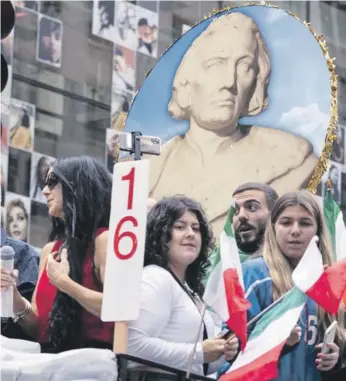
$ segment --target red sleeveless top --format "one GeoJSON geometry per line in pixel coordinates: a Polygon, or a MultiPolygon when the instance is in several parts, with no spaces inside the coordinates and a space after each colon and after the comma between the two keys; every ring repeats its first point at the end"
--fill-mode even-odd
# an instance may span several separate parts
{"type": "MultiPolygon", "coordinates": [[[[37,288],[36,299],[39,325],[36,340],[41,343],[49,343],[49,315],[52,309],[55,298],[58,291],[56,287],[50,283],[45,267],[39,280],[37,288]]],[[[90,313],[82,307],[80,318],[81,332],[81,343],[89,341],[97,341],[104,342],[111,345],[113,341],[114,323],[104,322],[98,317],[90,313]]],[[[83,264],[83,277],[81,285],[87,288],[101,293],[103,290],[102,284],[96,280],[92,273],[93,269],[93,258],[90,252],[88,252],[83,264]]],[[[52,252],[57,252],[61,247],[64,241],[57,241],[53,247],[52,252]]],[[[96,235],[97,236],[109,229],[105,228],[99,228],[96,235]]]]}

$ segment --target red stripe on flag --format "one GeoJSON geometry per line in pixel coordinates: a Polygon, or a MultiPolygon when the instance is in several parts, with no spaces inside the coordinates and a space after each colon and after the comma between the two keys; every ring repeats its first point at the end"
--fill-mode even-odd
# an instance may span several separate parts
{"type": "Polygon", "coordinates": [[[229,320],[226,322],[228,326],[236,335],[239,339],[241,343],[241,349],[244,350],[247,340],[247,315],[246,311],[251,307],[251,303],[244,297],[244,291],[240,283],[237,271],[235,268],[229,268],[223,273],[224,279],[224,284],[229,315],[229,320]]]}
{"type": "Polygon", "coordinates": [[[278,375],[278,363],[280,354],[285,342],[283,342],[269,351],[257,358],[253,361],[233,371],[230,368],[229,372],[223,375],[219,379],[219,381],[266,381],[275,379],[278,375]]]}
{"type": "Polygon", "coordinates": [[[346,287],[346,258],[339,261],[327,269],[323,273],[317,281],[305,292],[308,296],[319,304],[326,311],[330,313],[335,315],[339,309],[340,303],[344,294],[346,287]]]}

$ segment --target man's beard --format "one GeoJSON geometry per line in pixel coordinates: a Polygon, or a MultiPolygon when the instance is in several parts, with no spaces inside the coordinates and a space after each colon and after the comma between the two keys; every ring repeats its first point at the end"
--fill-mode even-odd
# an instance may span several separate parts
{"type": "Polygon", "coordinates": [[[235,237],[238,248],[246,254],[250,255],[255,253],[261,246],[262,245],[265,231],[265,225],[263,226],[259,226],[258,230],[255,237],[252,241],[246,242],[242,241],[242,239],[239,233],[240,232],[235,232],[235,237]]]}

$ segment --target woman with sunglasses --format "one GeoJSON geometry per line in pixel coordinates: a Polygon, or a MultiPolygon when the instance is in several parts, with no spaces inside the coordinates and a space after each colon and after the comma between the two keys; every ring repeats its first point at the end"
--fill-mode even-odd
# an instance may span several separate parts
{"type": "MultiPolygon", "coordinates": [[[[47,200],[48,209],[53,221],[53,228],[49,243],[42,249],[39,280],[34,292],[31,305],[14,290],[14,319],[24,330],[27,334],[40,343],[43,352],[59,352],[72,349],[85,347],[112,348],[114,323],[104,323],[100,320],[104,274],[111,200],[112,179],[106,168],[93,158],[87,157],[59,158],[48,171],[43,192],[47,200]]],[[[15,276],[12,275],[12,281],[8,280],[8,285],[15,286],[15,276]]]]}

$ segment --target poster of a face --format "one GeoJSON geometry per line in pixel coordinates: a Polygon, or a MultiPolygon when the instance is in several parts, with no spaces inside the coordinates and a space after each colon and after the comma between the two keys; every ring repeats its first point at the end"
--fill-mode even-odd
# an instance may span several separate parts
{"type": "Polygon", "coordinates": [[[39,12],[40,2],[39,0],[36,1],[13,1],[14,5],[19,8],[24,8],[31,11],[35,12],[39,12]]]}
{"type": "Polygon", "coordinates": [[[119,142],[119,131],[112,129],[107,129],[106,132],[106,164],[108,169],[110,173],[113,173],[113,168],[115,163],[117,152],[117,145],[119,142]]]}
{"type": "Polygon", "coordinates": [[[27,150],[33,150],[33,145],[35,122],[35,113],[36,109],[34,105],[28,103],[17,99],[11,98],[10,119],[10,134],[9,138],[10,146],[20,149],[27,150]]]}
{"type": "Polygon", "coordinates": [[[92,34],[104,39],[114,42],[116,34],[115,27],[114,19],[115,9],[115,1],[104,1],[94,0],[93,3],[92,28],[92,34]]]}
{"type": "Polygon", "coordinates": [[[42,192],[45,185],[45,181],[47,173],[49,169],[53,164],[55,160],[54,158],[37,153],[33,153],[32,158],[31,179],[30,194],[31,198],[43,203],[46,203],[46,199],[42,192]]]}
{"type": "Polygon", "coordinates": [[[121,46],[115,46],[114,50],[113,63],[113,86],[118,90],[134,91],[135,85],[135,75],[136,55],[135,51],[129,49],[121,46]]]}
{"type": "MultiPolygon", "coordinates": [[[[334,199],[337,203],[341,203],[341,168],[340,164],[331,161],[326,176],[324,177],[326,180],[330,180],[332,184],[331,192],[334,199]]],[[[325,180],[324,191],[325,193],[327,189],[326,181],[325,180]]]]}
{"type": "Polygon", "coordinates": [[[13,193],[8,192],[6,196],[6,230],[9,236],[22,241],[27,242],[28,240],[29,219],[30,213],[30,199],[13,193]]]}
{"type": "Polygon", "coordinates": [[[147,9],[141,7],[137,7],[137,28],[138,44],[137,48],[138,52],[149,55],[156,58],[157,57],[158,39],[158,14],[147,9]]]}
{"type": "Polygon", "coordinates": [[[333,151],[331,155],[331,160],[336,162],[340,164],[344,164],[345,162],[345,147],[346,149],[345,142],[345,127],[341,125],[338,125],[338,127],[336,131],[336,139],[334,142],[333,147],[333,151]]]}
{"type": "Polygon", "coordinates": [[[135,50],[138,45],[136,28],[137,28],[136,20],[137,10],[137,6],[129,2],[125,1],[116,1],[115,23],[116,29],[116,37],[115,41],[117,45],[125,46],[130,49],[135,50]]]}
{"type": "Polygon", "coordinates": [[[134,95],[133,92],[128,91],[124,90],[118,90],[113,86],[112,100],[111,113],[111,123],[112,129],[115,129],[119,131],[123,131],[126,118],[134,95]]]}
{"type": "Polygon", "coordinates": [[[61,67],[62,57],[63,24],[60,20],[56,19],[40,14],[38,20],[37,34],[36,47],[36,59],[40,62],[59,68],[61,67]]]}
{"type": "Polygon", "coordinates": [[[306,188],[313,176],[323,149],[329,124],[331,92],[330,75],[327,62],[318,41],[304,24],[283,10],[260,4],[255,6],[244,5],[230,10],[222,11],[202,21],[176,41],[164,54],[147,77],[135,98],[126,121],[125,132],[139,130],[146,135],[160,137],[163,144],[160,156],[149,156],[150,164],[149,197],[159,200],[165,196],[184,194],[200,202],[206,210],[216,238],[221,233],[231,202],[231,196],[236,187],[247,182],[257,182],[269,184],[275,188],[280,195],[289,191],[306,188]]]}

